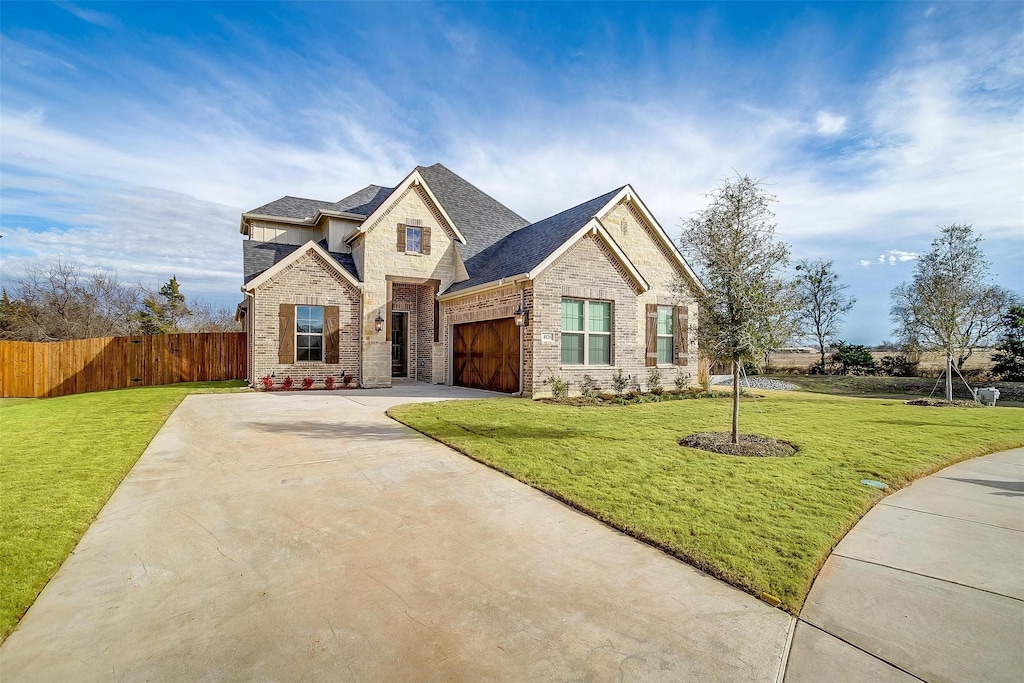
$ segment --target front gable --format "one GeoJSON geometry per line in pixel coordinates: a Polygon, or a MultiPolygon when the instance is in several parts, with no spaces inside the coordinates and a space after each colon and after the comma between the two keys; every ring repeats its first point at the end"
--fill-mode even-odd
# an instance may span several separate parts
{"type": "Polygon", "coordinates": [[[279,279],[285,278],[292,269],[299,268],[311,269],[315,271],[321,271],[327,276],[344,286],[353,290],[358,291],[363,286],[354,277],[319,245],[315,242],[309,241],[252,279],[243,286],[243,291],[252,292],[264,288],[279,279]]]}
{"type": "Polygon", "coordinates": [[[626,186],[596,217],[651,285],[656,290],[671,290],[674,276],[678,276],[695,288],[701,288],[702,284],[669,237],[630,186],[626,186]]]}

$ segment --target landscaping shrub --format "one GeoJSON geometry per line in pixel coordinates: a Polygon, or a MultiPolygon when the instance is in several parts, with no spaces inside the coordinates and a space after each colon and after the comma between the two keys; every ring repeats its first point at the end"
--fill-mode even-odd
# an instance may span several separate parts
{"type": "Polygon", "coordinates": [[[353,382],[354,376],[348,372],[343,375],[343,383],[346,388],[353,382]]]}
{"type": "Polygon", "coordinates": [[[326,390],[335,390],[335,378],[331,375],[325,376],[324,383],[326,390]]]}
{"type": "Polygon", "coordinates": [[[294,380],[290,376],[286,376],[282,383],[282,388],[285,390],[291,390],[294,386],[294,380]]]}
{"type": "Polygon", "coordinates": [[[314,381],[312,377],[307,377],[302,380],[301,386],[304,390],[308,390],[312,388],[314,381]]]}
{"type": "Polygon", "coordinates": [[[597,397],[597,393],[600,388],[594,379],[590,374],[584,374],[579,385],[580,393],[583,398],[589,401],[593,401],[597,397]]]}
{"type": "Polygon", "coordinates": [[[565,398],[568,394],[570,383],[564,380],[559,376],[555,374],[551,374],[545,382],[551,386],[551,390],[553,398],[565,398]]]}
{"type": "Polygon", "coordinates": [[[679,391],[683,391],[686,386],[686,377],[682,371],[679,371],[676,376],[674,380],[675,387],[679,391]]]}
{"type": "Polygon", "coordinates": [[[616,394],[621,396],[628,386],[628,378],[623,373],[621,368],[617,368],[615,373],[612,377],[612,383],[615,394],[616,394]]]}
{"type": "Polygon", "coordinates": [[[269,391],[274,391],[274,379],[268,375],[260,378],[259,380],[264,390],[269,391]]]}
{"type": "Polygon", "coordinates": [[[663,390],[661,383],[662,377],[661,371],[656,367],[652,367],[648,373],[647,382],[648,390],[651,394],[660,395],[663,390]]]}

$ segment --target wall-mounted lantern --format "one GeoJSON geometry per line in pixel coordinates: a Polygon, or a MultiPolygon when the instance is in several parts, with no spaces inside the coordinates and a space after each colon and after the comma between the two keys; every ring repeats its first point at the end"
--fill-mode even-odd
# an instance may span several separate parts
{"type": "Polygon", "coordinates": [[[374,322],[375,324],[375,331],[380,333],[383,328],[384,320],[379,312],[374,322]]]}
{"type": "Polygon", "coordinates": [[[528,325],[528,312],[520,305],[514,312],[514,318],[515,324],[519,327],[524,327],[528,325]]]}

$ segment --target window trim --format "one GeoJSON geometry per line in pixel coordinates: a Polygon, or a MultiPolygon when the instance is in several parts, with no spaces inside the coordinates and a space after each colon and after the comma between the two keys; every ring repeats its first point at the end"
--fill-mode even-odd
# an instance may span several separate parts
{"type": "Polygon", "coordinates": [[[423,255],[423,246],[422,242],[423,238],[423,226],[419,225],[411,225],[407,223],[405,225],[405,253],[410,254],[416,254],[423,255]],[[412,230],[418,231],[419,237],[419,249],[416,250],[409,249],[410,241],[409,237],[412,230]]]}
{"type": "Polygon", "coordinates": [[[598,299],[590,299],[574,297],[561,297],[559,301],[560,307],[560,313],[559,317],[560,323],[559,354],[560,366],[567,368],[588,367],[609,368],[614,366],[614,312],[615,304],[614,300],[598,299]],[[562,329],[561,312],[561,304],[566,301],[583,302],[583,330],[577,331],[567,331],[562,329]],[[582,337],[583,355],[583,364],[565,363],[562,359],[562,337],[566,334],[582,337]],[[609,331],[590,331],[590,307],[591,303],[607,304],[609,308],[609,331]],[[591,336],[607,337],[609,346],[609,358],[608,363],[590,363],[590,340],[591,336]]]}
{"type": "Polygon", "coordinates": [[[664,310],[668,310],[668,318],[670,325],[670,331],[666,334],[661,333],[657,319],[655,325],[655,353],[658,354],[658,341],[665,338],[669,339],[670,345],[669,344],[671,359],[667,362],[663,362],[659,355],[656,364],[657,367],[666,367],[675,365],[675,327],[676,323],[675,316],[675,307],[666,305],[658,305],[657,310],[659,316],[664,310]]]}
{"type": "Polygon", "coordinates": [[[296,304],[295,309],[294,344],[296,364],[324,364],[326,355],[326,335],[325,331],[326,325],[326,307],[322,306],[301,304],[296,304]],[[303,308],[310,309],[320,309],[321,313],[321,333],[299,332],[299,321],[300,319],[299,310],[303,308]],[[316,360],[299,360],[299,336],[319,336],[321,340],[320,347],[320,359],[316,360]]]}

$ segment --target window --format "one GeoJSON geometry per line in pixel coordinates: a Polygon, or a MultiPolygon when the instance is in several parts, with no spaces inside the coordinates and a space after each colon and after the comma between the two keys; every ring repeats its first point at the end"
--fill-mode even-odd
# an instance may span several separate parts
{"type": "Polygon", "coordinates": [[[673,308],[670,306],[659,306],[657,312],[657,364],[674,364],[674,333],[673,308]]]}
{"type": "Polygon", "coordinates": [[[405,252],[422,253],[422,231],[421,227],[407,225],[405,229],[406,231],[405,252]]]}
{"type": "Polygon", "coordinates": [[[296,362],[323,362],[324,320],[324,308],[319,306],[296,306],[296,362]]]}
{"type": "Polygon", "coordinates": [[[611,365],[611,302],[570,299],[562,299],[561,364],[566,365],[611,365]]]}

